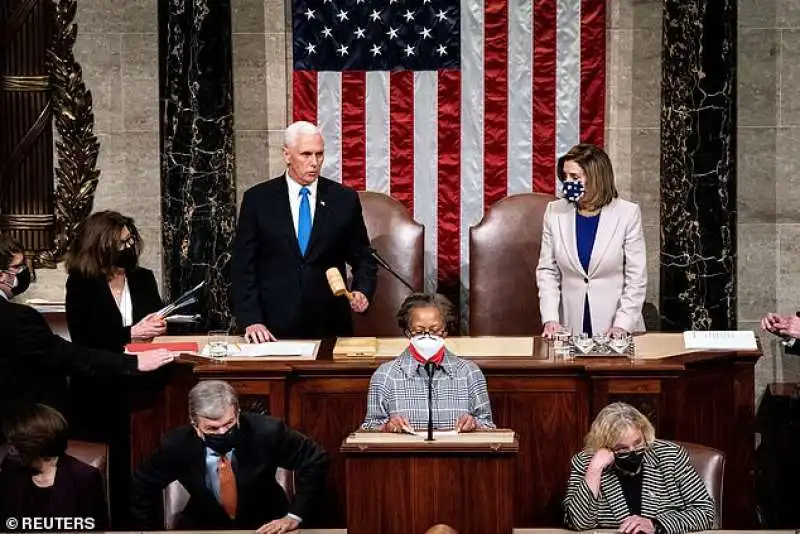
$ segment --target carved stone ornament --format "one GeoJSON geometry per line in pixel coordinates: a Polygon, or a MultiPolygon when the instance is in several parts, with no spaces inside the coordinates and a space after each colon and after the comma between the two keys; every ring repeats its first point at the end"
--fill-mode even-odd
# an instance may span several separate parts
{"type": "Polygon", "coordinates": [[[58,136],[56,143],[56,156],[58,164],[55,171],[55,237],[52,249],[38,253],[34,265],[44,267],[54,267],[64,256],[71,240],[91,213],[96,189],[100,173],[96,168],[100,145],[94,133],[94,118],[91,92],[87,89],[82,77],[82,70],[72,53],[78,29],[74,21],[78,0],[55,0],[54,33],[52,45],[48,52],[48,63],[52,87],[51,96],[53,115],[58,136]]]}

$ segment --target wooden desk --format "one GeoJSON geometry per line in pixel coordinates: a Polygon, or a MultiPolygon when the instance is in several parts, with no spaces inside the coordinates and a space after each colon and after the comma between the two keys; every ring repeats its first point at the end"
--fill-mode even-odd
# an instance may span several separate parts
{"type": "MultiPolygon", "coordinates": [[[[756,528],[754,466],[754,365],[761,351],[671,353],[632,364],[625,358],[580,358],[570,362],[553,359],[545,344],[537,340],[529,357],[476,358],[486,376],[496,425],[515,429],[520,437],[515,493],[515,527],[558,527],[564,523],[561,508],[572,454],[579,451],[594,415],[612,400],[626,401],[642,410],[654,424],[659,437],[697,443],[718,448],[727,454],[722,527],[756,528]]],[[[363,423],[369,380],[380,361],[355,362],[333,361],[334,340],[324,340],[316,361],[204,362],[194,367],[197,379],[228,379],[240,394],[243,408],[261,411],[287,419],[290,425],[319,442],[330,455],[329,484],[321,517],[326,519],[325,527],[345,527],[345,465],[338,447],[349,431],[363,423]]],[[[656,351],[678,346],[675,335],[646,334],[636,344],[656,351]]],[[[136,459],[151,451],[132,451],[136,459]]]]}

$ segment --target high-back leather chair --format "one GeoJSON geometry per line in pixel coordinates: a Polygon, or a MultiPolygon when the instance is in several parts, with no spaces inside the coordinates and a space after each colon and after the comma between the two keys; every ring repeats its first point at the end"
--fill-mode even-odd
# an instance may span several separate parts
{"type": "Polygon", "coordinates": [[[484,216],[480,223],[470,229],[469,308],[469,333],[473,336],[500,335],[539,335],[542,329],[536,275],[540,251],[544,212],[548,203],[553,200],[552,196],[536,193],[526,193],[508,197],[494,204],[484,216]]]}
{"type": "MultiPolygon", "coordinates": [[[[359,192],[365,222],[372,247],[395,271],[417,291],[422,291],[423,285],[424,227],[413,220],[403,204],[387,195],[373,192],[359,192]]],[[[396,336],[400,334],[396,319],[396,314],[401,304],[411,291],[384,269],[379,267],[376,292],[371,301],[368,310],[363,314],[353,314],[355,336],[396,336]]]]}
{"type": "Polygon", "coordinates": [[[724,452],[710,447],[688,442],[676,442],[687,450],[693,465],[703,481],[709,493],[714,500],[716,508],[716,517],[715,528],[718,528],[722,515],[723,483],[725,463],[725,456],[724,452]]]}
{"type": "MultiPolygon", "coordinates": [[[[174,481],[163,491],[164,526],[165,530],[173,530],[178,526],[181,514],[188,503],[190,496],[188,492],[182,484],[178,481],[174,481]]],[[[294,487],[293,472],[286,470],[282,468],[278,468],[276,472],[276,479],[284,491],[290,503],[294,498],[294,487]]]]}
{"type": "MultiPolygon", "coordinates": [[[[105,492],[106,502],[110,507],[109,488],[109,477],[108,470],[109,450],[107,444],[72,440],[68,440],[66,453],[81,461],[98,469],[101,474],[105,492]]],[[[8,444],[0,446],[0,465],[8,453],[8,444]]]]}

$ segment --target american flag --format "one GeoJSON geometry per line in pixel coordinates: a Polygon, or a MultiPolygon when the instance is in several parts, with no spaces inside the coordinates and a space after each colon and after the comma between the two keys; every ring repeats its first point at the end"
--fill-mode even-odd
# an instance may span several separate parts
{"type": "Polygon", "coordinates": [[[468,289],[469,228],[479,222],[487,208],[508,195],[531,191],[553,194],[556,189],[556,159],[578,141],[603,145],[605,94],[605,0],[293,0],[293,119],[314,122],[322,129],[327,149],[322,175],[355,188],[390,194],[406,205],[413,217],[425,226],[425,290],[438,290],[465,303],[468,289]]]}

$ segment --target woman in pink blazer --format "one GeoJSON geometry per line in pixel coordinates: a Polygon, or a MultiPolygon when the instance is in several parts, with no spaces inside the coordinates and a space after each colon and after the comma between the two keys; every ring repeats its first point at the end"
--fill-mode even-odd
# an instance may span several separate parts
{"type": "Polygon", "coordinates": [[[620,332],[634,333],[644,331],[642,312],[647,286],[646,253],[639,206],[618,198],[611,162],[606,153],[594,145],[578,144],[558,161],[558,175],[562,183],[563,198],[550,203],[545,211],[539,264],[536,271],[544,336],[549,337],[562,326],[576,334],[585,332],[591,335],[620,332]]]}

